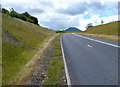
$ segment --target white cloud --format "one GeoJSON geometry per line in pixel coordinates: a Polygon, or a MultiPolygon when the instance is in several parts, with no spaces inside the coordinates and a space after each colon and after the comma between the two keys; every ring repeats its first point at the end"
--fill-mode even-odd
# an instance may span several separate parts
{"type": "Polygon", "coordinates": [[[102,17],[102,18],[105,24],[106,23],[116,21],[118,20],[118,15],[114,16],[102,17]]]}
{"type": "Polygon", "coordinates": [[[39,19],[39,23],[41,26],[56,30],[58,29],[60,30],[65,29],[69,27],[73,27],[73,26],[77,27],[82,30],[84,30],[88,23],[93,23],[93,25],[99,25],[101,21],[101,19],[106,23],[113,21],[118,20],[117,15],[117,4],[118,0],[110,0],[104,1],[106,0],[101,0],[95,1],[97,0],[92,0],[92,3],[91,0],[71,0],[36,0],[2,0],[2,7],[9,9],[10,8],[14,8],[16,11],[21,13],[27,11],[32,15],[37,17],[39,19]],[[89,15],[90,17],[89,19],[85,19],[84,16],[85,15],[89,15]],[[106,15],[108,16],[103,16],[106,15]],[[93,2],[94,1],[96,2],[93,2]],[[112,2],[113,1],[115,2],[112,2]]]}
{"type": "Polygon", "coordinates": [[[93,15],[91,19],[84,19],[81,21],[80,22],[80,26],[77,26],[78,28],[84,31],[85,30],[87,29],[85,28],[87,25],[87,24],[91,23],[95,26],[96,25],[101,25],[101,19],[102,19],[104,23],[103,24],[109,23],[110,22],[117,21],[118,20],[118,16],[117,15],[115,16],[102,17],[96,16],[98,15],[93,15]]]}

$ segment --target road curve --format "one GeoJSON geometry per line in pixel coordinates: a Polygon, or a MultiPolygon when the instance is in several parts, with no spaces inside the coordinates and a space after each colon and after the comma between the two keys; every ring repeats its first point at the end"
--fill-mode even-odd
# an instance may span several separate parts
{"type": "Polygon", "coordinates": [[[119,50],[118,42],[107,40],[97,38],[81,35],[76,34],[72,33],[66,33],[62,35],[61,40],[65,58],[66,63],[68,71],[71,84],[72,85],[118,85],[118,48],[119,50]]]}

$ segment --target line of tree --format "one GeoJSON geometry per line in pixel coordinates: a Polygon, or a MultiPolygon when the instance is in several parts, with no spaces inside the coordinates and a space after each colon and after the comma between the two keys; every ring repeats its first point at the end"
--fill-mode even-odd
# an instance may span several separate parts
{"type": "Polygon", "coordinates": [[[38,19],[36,17],[32,16],[27,12],[20,14],[16,12],[12,7],[9,12],[7,9],[3,8],[2,9],[2,13],[6,14],[7,15],[12,17],[13,18],[18,18],[22,20],[27,21],[31,23],[33,23],[39,25],[38,23],[38,19]]]}
{"type": "Polygon", "coordinates": [[[57,30],[56,33],[65,33],[65,31],[63,30],[57,30]]]}

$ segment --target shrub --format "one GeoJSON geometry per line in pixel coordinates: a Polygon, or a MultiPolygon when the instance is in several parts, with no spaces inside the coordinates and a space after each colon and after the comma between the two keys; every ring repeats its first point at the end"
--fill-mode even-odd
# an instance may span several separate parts
{"type": "Polygon", "coordinates": [[[25,21],[27,21],[31,23],[33,23],[39,25],[38,23],[38,19],[36,17],[32,16],[27,12],[20,14],[15,11],[14,10],[13,8],[9,9],[12,10],[10,12],[7,10],[3,8],[2,9],[2,13],[9,15],[13,18],[17,18],[21,19],[25,21]]]}
{"type": "Polygon", "coordinates": [[[9,15],[9,11],[4,8],[2,8],[2,13],[9,15]]]}

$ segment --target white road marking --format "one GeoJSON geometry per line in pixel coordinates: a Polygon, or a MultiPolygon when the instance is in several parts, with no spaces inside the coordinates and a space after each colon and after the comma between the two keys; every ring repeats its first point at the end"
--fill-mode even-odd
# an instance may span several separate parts
{"type": "Polygon", "coordinates": [[[63,48],[62,41],[60,37],[61,47],[62,51],[63,61],[64,63],[66,76],[67,82],[68,87],[71,87],[71,82],[68,70],[67,65],[65,58],[65,56],[63,48]]]}
{"type": "Polygon", "coordinates": [[[97,40],[86,37],[79,35],[78,35],[74,33],[72,34],[75,35],[89,40],[98,42],[104,44],[115,47],[120,48],[120,46],[109,43],[97,40]]]}
{"type": "Polygon", "coordinates": [[[92,46],[88,44],[87,46],[91,48],[92,48],[92,46]]]}

